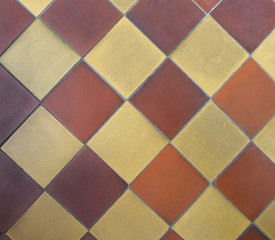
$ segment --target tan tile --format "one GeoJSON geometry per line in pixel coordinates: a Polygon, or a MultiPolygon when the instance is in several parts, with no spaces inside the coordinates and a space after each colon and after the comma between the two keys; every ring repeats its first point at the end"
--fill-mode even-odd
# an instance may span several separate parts
{"type": "Polygon", "coordinates": [[[40,99],[44,97],[62,78],[73,66],[80,58],[76,53],[39,19],[37,19],[1,57],[0,62],[24,85],[40,99]]]}
{"type": "Polygon", "coordinates": [[[16,240],[62,240],[60,239],[73,240],[80,239],[88,230],[83,226],[49,195],[45,192],[27,211],[12,227],[7,234],[11,239],[16,240]]]}
{"type": "Polygon", "coordinates": [[[205,107],[176,137],[171,143],[199,170],[212,182],[217,176],[234,158],[244,147],[248,144],[249,140],[231,121],[214,103],[210,102],[205,107]]]}
{"type": "Polygon", "coordinates": [[[137,0],[111,0],[111,1],[121,12],[126,13],[134,4],[135,2],[136,4],[137,0]]]}
{"type": "Polygon", "coordinates": [[[144,81],[157,67],[164,59],[165,55],[124,16],[113,28],[92,50],[85,58],[88,63],[97,71],[119,92],[127,99],[144,81]]]}
{"type": "Polygon", "coordinates": [[[97,134],[88,142],[88,146],[94,151],[108,164],[123,178],[129,183],[133,180],[162,149],[168,141],[130,104],[127,101],[115,114],[97,134]]]}
{"type": "Polygon", "coordinates": [[[190,240],[204,240],[208,239],[215,240],[228,240],[237,239],[240,234],[247,228],[250,223],[250,221],[243,216],[238,210],[213,187],[209,187],[203,194],[182,217],[175,225],[173,228],[183,239],[190,240]]]}
{"type": "Polygon", "coordinates": [[[33,114],[15,133],[3,146],[2,149],[8,155],[43,187],[45,187],[74,156],[82,147],[82,143],[78,140],[49,113],[42,107],[39,107],[33,114]]]}
{"type": "Polygon", "coordinates": [[[158,216],[145,204],[129,189],[108,211],[94,226],[91,230],[91,233],[99,240],[112,240],[116,239],[123,240],[156,240],[160,239],[163,234],[168,230],[168,225],[158,216]]]}
{"type": "Polygon", "coordinates": [[[19,0],[26,8],[36,16],[37,16],[53,1],[51,0],[19,0]]]}

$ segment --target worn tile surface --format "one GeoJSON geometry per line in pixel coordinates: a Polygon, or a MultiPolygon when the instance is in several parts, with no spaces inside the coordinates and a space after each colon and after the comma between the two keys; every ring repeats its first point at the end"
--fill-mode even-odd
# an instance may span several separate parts
{"type": "Polygon", "coordinates": [[[210,240],[275,240],[275,30],[275,4],[273,0],[0,0],[0,239],[9,240],[210,240]]]}

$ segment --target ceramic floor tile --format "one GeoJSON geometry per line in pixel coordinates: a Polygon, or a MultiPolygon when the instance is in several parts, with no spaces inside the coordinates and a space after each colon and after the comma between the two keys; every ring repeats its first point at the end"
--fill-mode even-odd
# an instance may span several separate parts
{"type": "Polygon", "coordinates": [[[268,239],[261,231],[256,228],[258,227],[252,226],[244,235],[239,238],[239,240],[268,240],[268,239]]]}
{"type": "Polygon", "coordinates": [[[190,163],[185,160],[171,145],[168,145],[154,160],[137,178],[130,186],[133,191],[134,191],[146,202],[161,216],[171,225],[195,200],[203,191],[207,187],[208,183],[197,171],[196,169],[192,167],[190,163]]]}
{"type": "Polygon", "coordinates": [[[122,14],[110,3],[106,0],[82,0],[81,3],[77,0],[56,0],[42,16],[42,17],[55,31],[79,53],[83,56],[103,37],[122,16],[122,14]]]}
{"type": "Polygon", "coordinates": [[[84,234],[87,230],[58,203],[50,196],[46,193],[43,194],[12,227],[6,234],[13,240],[28,240],[32,239],[39,240],[61,240],[59,239],[73,240],[80,239],[84,234]]]}
{"type": "Polygon", "coordinates": [[[0,150],[0,212],[0,231],[5,232],[24,212],[39,196],[42,192],[42,189],[28,176],[18,167],[0,150]]]}
{"type": "Polygon", "coordinates": [[[34,97],[29,93],[0,65],[0,145],[20,124],[35,108],[38,104],[34,97]]]}
{"type": "Polygon", "coordinates": [[[84,142],[104,123],[117,108],[121,105],[123,101],[104,81],[83,62],[81,62],[46,99],[43,103],[45,107],[46,107],[77,136],[80,140],[84,142]]]}
{"type": "Polygon", "coordinates": [[[95,223],[97,219],[103,215],[104,213],[123,192],[126,188],[127,184],[97,156],[89,149],[85,148],[55,180],[47,189],[54,197],[66,207],[79,219],[87,226],[90,227],[95,223]]]}
{"type": "Polygon", "coordinates": [[[0,239],[2,240],[12,240],[6,236],[5,236],[0,239]]]}
{"type": "Polygon", "coordinates": [[[214,10],[211,14],[229,33],[231,35],[248,51],[251,53],[264,39],[272,30],[274,27],[275,20],[274,7],[274,1],[270,0],[241,0],[243,1],[235,0],[223,0],[214,10]]]}
{"type": "Polygon", "coordinates": [[[225,240],[229,240],[236,239],[248,226],[250,222],[230,203],[213,187],[209,187],[203,194],[182,217],[174,226],[173,228],[183,239],[190,240],[206,240],[204,239],[218,240],[222,239],[225,240]]]}
{"type": "Polygon", "coordinates": [[[36,16],[37,16],[54,0],[19,0],[26,8],[36,16]]]}
{"type": "Polygon", "coordinates": [[[212,9],[218,4],[220,0],[195,0],[197,4],[198,3],[202,9],[208,13],[211,9],[212,9]]]}
{"type": "Polygon", "coordinates": [[[125,13],[139,0],[110,0],[110,2],[112,2],[121,12],[125,13]]]}
{"type": "Polygon", "coordinates": [[[275,53],[274,55],[275,49],[275,31],[273,30],[274,31],[270,34],[253,54],[252,56],[270,76],[274,79],[275,79],[275,53]]]}
{"type": "Polygon", "coordinates": [[[207,17],[190,35],[186,40],[181,43],[181,44],[171,56],[171,59],[183,69],[208,95],[212,96],[223,84],[240,66],[247,58],[248,54],[223,30],[211,17],[207,17]]]}
{"type": "Polygon", "coordinates": [[[88,143],[92,150],[96,153],[121,176],[126,182],[130,183],[149,163],[161,150],[166,145],[168,141],[145,119],[131,104],[127,102],[118,110],[88,143]]]}
{"type": "Polygon", "coordinates": [[[254,139],[253,141],[275,164],[275,117],[273,117],[271,121],[264,127],[254,139]]]}
{"type": "Polygon", "coordinates": [[[212,182],[217,176],[237,155],[248,143],[249,139],[234,125],[214,103],[210,102],[205,107],[176,137],[171,143],[200,171],[212,182]]]}
{"type": "Polygon", "coordinates": [[[87,234],[83,239],[80,240],[96,240],[91,234],[87,234]]]}
{"type": "Polygon", "coordinates": [[[273,201],[273,202],[260,216],[255,222],[260,228],[270,239],[275,239],[275,201],[273,201]]]}
{"type": "Polygon", "coordinates": [[[73,66],[80,58],[74,51],[70,48],[51,30],[40,20],[38,18],[16,41],[0,58],[0,63],[4,65],[10,72],[36,96],[41,100],[61,79],[73,66]]]}
{"type": "Polygon", "coordinates": [[[203,105],[208,99],[204,93],[178,68],[169,59],[156,71],[142,87],[131,99],[131,102],[150,120],[169,138],[172,139],[190,119],[203,105]]]}
{"type": "Polygon", "coordinates": [[[216,185],[219,190],[253,222],[262,211],[275,197],[275,166],[252,142],[237,158],[216,181],[216,185]]]}
{"type": "Polygon", "coordinates": [[[31,176],[43,187],[45,187],[73,157],[81,148],[82,144],[67,130],[49,113],[42,107],[39,107],[31,116],[2,147],[2,150],[31,176]]]}
{"type": "Polygon", "coordinates": [[[116,25],[85,58],[88,63],[100,74],[121,94],[127,99],[145,80],[158,66],[164,59],[165,55],[132,24],[128,19],[124,17],[116,25]]]}
{"type": "Polygon", "coordinates": [[[165,240],[183,240],[175,231],[171,230],[169,230],[169,232],[162,238],[160,239],[165,240]]]}
{"type": "Polygon", "coordinates": [[[0,5],[0,54],[10,45],[27,26],[31,23],[34,18],[15,0],[1,0],[0,5]]]}
{"type": "Polygon", "coordinates": [[[204,16],[204,13],[190,0],[175,0],[171,1],[167,0],[158,1],[144,0],[140,0],[134,7],[126,16],[138,27],[163,51],[168,55],[170,54],[199,22],[204,16]]]}
{"type": "Polygon", "coordinates": [[[253,137],[271,118],[275,112],[275,84],[261,68],[250,58],[229,81],[225,85],[214,97],[213,99],[230,118],[242,128],[249,137],[253,137]]]}
{"type": "Polygon", "coordinates": [[[90,231],[98,240],[111,240],[115,239],[124,240],[141,240],[139,239],[148,240],[158,240],[168,229],[168,225],[158,216],[146,205],[133,193],[129,189],[94,226],[90,231]]]}

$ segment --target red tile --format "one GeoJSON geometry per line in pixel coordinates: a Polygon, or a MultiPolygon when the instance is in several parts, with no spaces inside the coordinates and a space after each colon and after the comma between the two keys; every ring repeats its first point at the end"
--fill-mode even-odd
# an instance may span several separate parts
{"type": "Polygon", "coordinates": [[[48,191],[56,198],[87,226],[90,227],[96,222],[123,192],[126,188],[127,184],[112,170],[94,153],[90,149],[85,148],[55,180],[48,188],[48,191]]]}
{"type": "Polygon", "coordinates": [[[162,65],[133,97],[130,101],[150,120],[169,138],[172,139],[180,130],[204,104],[209,99],[176,65],[169,60],[162,65]]]}
{"type": "Polygon", "coordinates": [[[202,9],[208,13],[211,9],[212,11],[213,6],[214,8],[215,6],[220,0],[195,0],[200,6],[202,9]]]}
{"type": "Polygon", "coordinates": [[[250,58],[241,68],[215,96],[213,99],[225,112],[235,122],[241,127],[248,136],[253,137],[268,121],[275,113],[275,84],[263,70],[250,58]]]}
{"type": "Polygon", "coordinates": [[[16,80],[0,65],[0,144],[11,134],[30,113],[34,110],[38,103],[32,95],[24,89],[20,83],[16,80]]]}
{"type": "Polygon", "coordinates": [[[9,240],[11,239],[6,236],[5,236],[0,239],[2,240],[9,240]]]}
{"type": "Polygon", "coordinates": [[[254,226],[252,226],[246,233],[239,238],[239,240],[268,240],[268,238],[260,231],[254,226]]]}
{"type": "Polygon", "coordinates": [[[39,196],[42,192],[42,189],[28,176],[18,167],[0,150],[0,212],[0,231],[5,232],[24,212],[39,196]]]}
{"type": "Polygon", "coordinates": [[[80,54],[84,55],[103,37],[122,16],[122,14],[110,3],[106,0],[81,0],[81,2],[78,0],[56,0],[46,12],[41,17],[66,41],[80,54]]]}
{"type": "Polygon", "coordinates": [[[216,182],[217,188],[237,207],[253,222],[262,211],[275,197],[275,166],[252,142],[238,157],[219,178],[216,182]]]}
{"type": "Polygon", "coordinates": [[[174,1],[166,0],[140,0],[134,7],[126,16],[137,25],[154,43],[168,55],[172,52],[189,33],[198,23],[204,16],[204,13],[190,0],[172,0],[174,1]]]}
{"type": "Polygon", "coordinates": [[[169,232],[160,240],[183,240],[177,233],[172,230],[167,231],[169,232]]]}
{"type": "Polygon", "coordinates": [[[96,240],[96,238],[95,238],[90,234],[89,233],[81,240],[96,240]]]}
{"type": "Polygon", "coordinates": [[[27,26],[31,23],[34,18],[31,14],[26,11],[16,0],[1,0],[0,3],[0,54],[10,45],[27,26]]]}
{"type": "Polygon", "coordinates": [[[80,140],[84,142],[101,126],[122,103],[123,101],[104,81],[83,62],[74,69],[43,103],[47,108],[77,136],[80,140]]]}
{"type": "Polygon", "coordinates": [[[131,185],[131,189],[134,191],[149,205],[170,224],[171,224],[179,217],[202,192],[207,187],[208,183],[191,164],[184,159],[171,145],[168,145],[145,170],[138,177],[131,185]]]}
{"type": "Polygon", "coordinates": [[[240,0],[223,0],[213,11],[211,14],[245,49],[251,53],[264,39],[272,30],[275,26],[275,6],[273,0],[240,0]]]}

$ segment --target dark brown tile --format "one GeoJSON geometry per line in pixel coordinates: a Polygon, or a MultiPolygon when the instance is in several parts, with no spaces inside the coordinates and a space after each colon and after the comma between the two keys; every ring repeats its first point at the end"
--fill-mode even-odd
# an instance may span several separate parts
{"type": "Polygon", "coordinates": [[[208,13],[211,9],[212,11],[213,6],[214,8],[215,6],[220,0],[195,0],[200,6],[202,9],[208,13]]]}
{"type": "Polygon", "coordinates": [[[26,11],[16,0],[1,0],[0,3],[0,54],[10,45],[27,26],[31,23],[34,18],[31,14],[26,11]]]}
{"type": "Polygon", "coordinates": [[[159,48],[164,51],[167,55],[171,53],[198,23],[204,16],[204,13],[190,0],[140,0],[135,6],[126,16],[137,25],[159,48]]]}
{"type": "Polygon", "coordinates": [[[80,140],[84,142],[104,123],[117,108],[121,105],[123,101],[104,81],[83,62],[81,62],[64,80],[43,103],[47,108],[77,136],[80,140]]]}
{"type": "Polygon", "coordinates": [[[267,35],[271,32],[275,25],[275,8],[274,1],[270,0],[228,0],[223,0],[213,11],[211,14],[245,49],[251,53],[264,39],[267,35]]]}
{"type": "Polygon", "coordinates": [[[186,160],[169,144],[155,159],[138,177],[131,185],[131,189],[136,192],[139,196],[170,224],[171,224],[179,217],[202,192],[207,187],[208,183],[190,163],[186,160]]]}
{"type": "Polygon", "coordinates": [[[91,227],[102,214],[113,204],[126,188],[127,184],[112,170],[96,155],[89,148],[85,148],[55,180],[48,188],[48,191],[63,204],[78,218],[87,226],[91,227]]]}
{"type": "Polygon", "coordinates": [[[12,240],[10,238],[5,235],[5,236],[0,239],[2,240],[12,240]]]}
{"type": "Polygon", "coordinates": [[[39,196],[42,192],[42,189],[28,176],[18,167],[0,150],[0,212],[0,231],[5,232],[23,213],[39,196]]]}
{"type": "Polygon", "coordinates": [[[239,125],[249,137],[253,137],[270,119],[275,113],[275,85],[271,78],[250,58],[240,69],[213,98],[213,99],[231,119],[239,125]]]}
{"type": "Polygon", "coordinates": [[[89,233],[82,239],[80,240],[96,240],[96,238],[95,238],[90,234],[89,233]]]}
{"type": "Polygon", "coordinates": [[[219,190],[253,222],[262,211],[275,197],[275,166],[252,142],[237,158],[216,181],[216,185],[219,190]]]}
{"type": "Polygon", "coordinates": [[[183,240],[175,231],[171,230],[167,231],[169,232],[160,240],[183,240]]]}
{"type": "Polygon", "coordinates": [[[239,238],[239,240],[268,240],[268,239],[259,229],[254,226],[252,226],[246,233],[239,238]]]}
{"type": "Polygon", "coordinates": [[[150,120],[169,138],[172,139],[180,130],[204,104],[209,99],[175,64],[168,60],[161,66],[135,95],[131,98],[131,102],[150,120]]]}
{"type": "Polygon", "coordinates": [[[122,14],[110,3],[106,0],[81,0],[81,4],[78,0],[56,0],[51,6],[41,17],[66,41],[80,54],[84,55],[101,39],[122,16],[122,14]]]}
{"type": "Polygon", "coordinates": [[[20,124],[35,108],[38,104],[34,97],[24,89],[20,83],[16,80],[0,65],[0,145],[20,124]]]}

